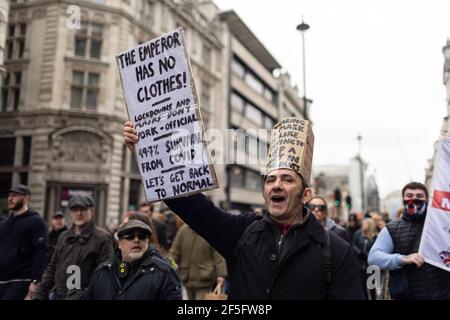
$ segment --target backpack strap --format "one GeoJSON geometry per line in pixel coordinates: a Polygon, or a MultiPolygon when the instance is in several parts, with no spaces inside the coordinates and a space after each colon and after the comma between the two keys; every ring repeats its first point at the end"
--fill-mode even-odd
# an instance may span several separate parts
{"type": "Polygon", "coordinates": [[[325,283],[327,287],[328,287],[331,282],[332,278],[332,267],[331,252],[331,248],[330,231],[324,228],[325,232],[325,241],[326,242],[321,245],[321,252],[322,264],[324,272],[325,278],[325,283]]]}

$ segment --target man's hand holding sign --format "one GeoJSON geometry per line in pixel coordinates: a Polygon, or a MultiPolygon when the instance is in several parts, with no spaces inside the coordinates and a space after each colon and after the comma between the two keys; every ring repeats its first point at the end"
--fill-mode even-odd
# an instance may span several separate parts
{"type": "MultiPolygon", "coordinates": [[[[180,198],[178,192],[169,193],[176,185],[167,190],[167,197],[156,194],[149,188],[149,200],[164,200],[167,206],[178,215],[197,233],[206,240],[226,259],[232,272],[229,276],[230,290],[229,299],[359,299],[363,297],[356,260],[348,243],[323,228],[304,205],[311,197],[312,191],[308,186],[310,178],[314,138],[309,122],[302,119],[288,118],[282,120],[274,127],[266,170],[263,195],[267,209],[261,217],[250,212],[234,215],[221,210],[200,193],[180,198]]],[[[183,163],[170,163],[177,160],[169,155],[164,163],[145,164],[149,159],[139,159],[143,149],[155,145],[147,153],[172,149],[184,144],[189,145],[193,153],[187,153],[186,157],[196,158],[200,154],[206,154],[205,149],[194,149],[195,146],[205,147],[200,141],[198,114],[177,106],[182,101],[197,101],[196,96],[183,86],[191,84],[181,76],[181,88],[177,87],[177,76],[184,73],[179,70],[175,73],[173,92],[186,94],[154,106],[161,97],[150,96],[150,104],[155,107],[151,116],[160,117],[156,126],[148,116],[149,111],[140,110],[135,114],[129,106],[130,117],[134,122],[134,129],[131,122],[125,123],[123,130],[124,141],[131,149],[135,148],[137,157],[140,162],[144,183],[150,179],[143,175],[157,172],[156,178],[162,176],[163,171],[175,168],[189,177],[199,174],[198,182],[194,184],[197,191],[217,187],[211,165],[206,165],[206,156],[204,162],[196,167],[183,163]],[[178,128],[178,122],[163,118],[164,111],[171,117],[175,108],[185,112],[177,117],[186,117],[184,126],[189,128],[189,132],[178,141],[171,136],[178,128]],[[160,131],[162,124],[175,127],[166,127],[160,131]],[[159,143],[162,135],[165,144],[159,143]],[[166,106],[172,110],[160,110],[166,106]]],[[[136,93],[140,85],[128,90],[125,84],[136,82],[133,72],[126,80],[122,75],[128,104],[137,100],[136,93]]],[[[176,56],[175,67],[180,67],[180,57],[176,56]]]]}
{"type": "Polygon", "coordinates": [[[199,105],[186,48],[182,29],[181,28],[117,55],[117,60],[122,82],[129,117],[133,122],[126,122],[123,133],[125,141],[136,156],[147,200],[151,202],[172,198],[218,187],[215,171],[211,163],[204,135],[199,105]]]}

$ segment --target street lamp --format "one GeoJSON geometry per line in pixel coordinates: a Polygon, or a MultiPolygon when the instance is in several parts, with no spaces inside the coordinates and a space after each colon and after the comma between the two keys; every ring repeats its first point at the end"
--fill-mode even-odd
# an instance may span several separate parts
{"type": "Polygon", "coordinates": [[[303,95],[304,107],[304,116],[305,120],[308,120],[308,111],[306,93],[306,78],[305,49],[305,41],[304,36],[305,32],[311,27],[308,24],[304,23],[303,18],[302,19],[302,23],[298,25],[296,29],[301,32],[302,40],[302,50],[303,56],[302,54],[303,66],[303,91],[304,97],[303,95]]]}
{"type": "Polygon", "coordinates": [[[361,203],[361,207],[363,214],[364,212],[365,208],[365,204],[364,185],[364,175],[363,177],[364,172],[363,165],[363,161],[361,156],[362,142],[362,138],[361,134],[358,134],[357,138],[358,142],[358,149],[359,167],[360,175],[361,203]]]}

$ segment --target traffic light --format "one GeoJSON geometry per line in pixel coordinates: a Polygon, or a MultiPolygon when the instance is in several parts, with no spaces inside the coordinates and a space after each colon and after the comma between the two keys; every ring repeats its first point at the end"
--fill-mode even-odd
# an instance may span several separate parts
{"type": "Polygon", "coordinates": [[[350,195],[347,195],[345,199],[346,203],[346,208],[350,210],[352,206],[351,200],[352,202],[352,200],[350,195]]]}
{"type": "Polygon", "coordinates": [[[334,190],[334,195],[335,203],[334,201],[335,207],[340,207],[341,203],[341,192],[339,188],[338,188],[334,190]]]}

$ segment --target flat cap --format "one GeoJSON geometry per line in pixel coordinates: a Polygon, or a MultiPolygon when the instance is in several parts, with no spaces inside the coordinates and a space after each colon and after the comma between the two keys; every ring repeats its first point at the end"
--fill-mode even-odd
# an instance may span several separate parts
{"type": "Polygon", "coordinates": [[[69,200],[69,204],[68,205],[70,209],[77,207],[87,208],[94,207],[94,201],[92,197],[88,195],[75,195],[69,200]]]}
{"type": "Polygon", "coordinates": [[[151,228],[145,223],[137,219],[132,219],[127,222],[121,225],[117,231],[117,235],[119,238],[125,234],[129,233],[133,230],[138,230],[142,231],[146,233],[150,236],[152,232],[151,228]]]}
{"type": "Polygon", "coordinates": [[[6,190],[5,192],[7,193],[12,192],[24,195],[31,195],[30,189],[26,186],[26,185],[20,184],[6,190]]]}

